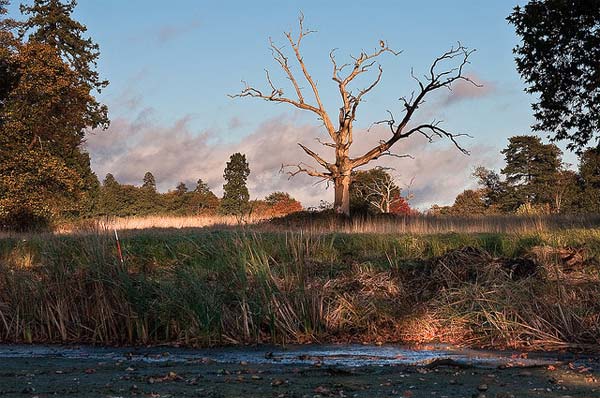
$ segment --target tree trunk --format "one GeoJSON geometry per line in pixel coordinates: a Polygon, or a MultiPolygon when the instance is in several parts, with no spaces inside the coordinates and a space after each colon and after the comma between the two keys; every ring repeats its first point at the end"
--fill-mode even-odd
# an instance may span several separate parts
{"type": "Polygon", "coordinates": [[[338,177],[334,178],[334,186],[335,192],[334,209],[337,214],[342,214],[348,216],[350,215],[350,187],[351,177],[349,174],[345,174],[338,177]]]}

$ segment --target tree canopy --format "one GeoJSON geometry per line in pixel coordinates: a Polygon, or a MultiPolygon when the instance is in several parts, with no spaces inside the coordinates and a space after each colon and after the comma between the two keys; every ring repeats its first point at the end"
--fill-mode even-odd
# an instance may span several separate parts
{"type": "Polygon", "coordinates": [[[106,106],[99,103],[93,93],[106,83],[95,85],[95,62],[98,56],[97,46],[89,39],[80,38],[86,27],[70,18],[75,2],[65,4],[55,1],[36,1],[32,7],[23,7],[30,18],[20,25],[5,16],[7,1],[0,2],[0,68],[2,72],[0,82],[0,223],[25,228],[36,223],[45,223],[56,217],[79,216],[90,210],[98,192],[98,182],[90,167],[88,154],[81,149],[85,133],[89,128],[105,127],[108,122],[106,106]],[[88,45],[76,47],[71,34],[84,41],[88,45]],[[20,26],[21,36],[14,36],[14,30],[20,26]],[[71,43],[67,47],[60,43],[71,43]]]}
{"type": "Polygon", "coordinates": [[[517,6],[507,20],[514,25],[517,34],[521,39],[521,44],[515,47],[517,68],[523,78],[528,85],[527,92],[534,94],[540,98],[532,105],[537,123],[532,127],[537,131],[549,133],[554,140],[566,140],[569,148],[580,152],[595,139],[597,145],[600,132],[600,44],[600,0],[532,0],[523,7],[517,6]]]}

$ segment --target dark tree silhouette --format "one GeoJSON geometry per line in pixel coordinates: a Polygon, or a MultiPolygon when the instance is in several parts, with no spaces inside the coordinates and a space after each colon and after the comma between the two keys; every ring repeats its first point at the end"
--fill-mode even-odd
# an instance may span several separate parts
{"type": "Polygon", "coordinates": [[[526,91],[539,96],[539,100],[532,105],[537,122],[533,127],[537,131],[549,133],[554,140],[567,140],[569,149],[581,151],[600,134],[600,52],[600,0],[532,0],[523,7],[515,7],[513,13],[506,19],[515,26],[517,35],[521,37],[521,44],[514,49],[518,71],[529,86],[526,91]]]}

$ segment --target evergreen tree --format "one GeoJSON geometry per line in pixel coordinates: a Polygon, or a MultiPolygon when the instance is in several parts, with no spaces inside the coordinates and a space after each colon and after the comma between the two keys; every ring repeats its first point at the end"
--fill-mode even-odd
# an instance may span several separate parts
{"type": "Polygon", "coordinates": [[[138,215],[144,215],[160,213],[162,209],[161,206],[161,196],[157,191],[155,178],[152,173],[148,171],[144,174],[142,186],[137,191],[137,198],[135,204],[135,208],[138,215]]]}
{"type": "Polygon", "coordinates": [[[226,165],[224,172],[224,178],[226,182],[223,186],[224,194],[221,204],[222,211],[226,214],[233,214],[241,217],[249,210],[249,193],[246,184],[247,179],[250,173],[249,166],[245,156],[240,153],[234,153],[230,158],[226,165]]]}
{"type": "Polygon", "coordinates": [[[561,168],[561,152],[554,144],[543,144],[538,136],[515,136],[510,138],[508,146],[502,152],[505,156],[506,165],[502,172],[506,177],[508,204],[513,210],[524,204],[552,204],[553,198],[548,186],[554,182],[561,168]]]}
{"type": "Polygon", "coordinates": [[[192,193],[189,202],[190,210],[197,214],[203,212],[216,209],[219,205],[219,200],[215,194],[211,191],[209,186],[202,179],[198,179],[196,187],[192,193]]]}
{"type": "Polygon", "coordinates": [[[175,192],[180,195],[182,195],[188,192],[188,189],[185,183],[181,182],[176,186],[175,192]]]}
{"type": "Polygon", "coordinates": [[[206,195],[210,193],[212,193],[208,184],[203,181],[202,179],[198,179],[196,187],[194,191],[197,193],[204,195],[206,195]]]}
{"type": "MultiPolygon", "coordinates": [[[[20,30],[21,36],[28,36],[29,41],[34,41],[48,45],[56,49],[59,53],[77,73],[81,82],[86,84],[90,88],[99,92],[108,85],[108,81],[100,78],[96,68],[100,53],[98,44],[94,43],[91,38],[84,38],[87,28],[82,24],[72,19],[72,14],[78,3],[74,0],[68,0],[64,2],[60,0],[34,0],[33,6],[21,5],[21,12],[29,18],[22,25],[20,30]]],[[[91,123],[97,126],[108,123],[106,106],[97,103],[90,103],[90,114],[95,117],[95,121],[91,123]]]]}
{"type": "Polygon", "coordinates": [[[100,191],[97,209],[97,213],[100,215],[105,215],[114,216],[119,214],[121,206],[120,204],[122,196],[120,191],[121,186],[116,179],[111,173],[108,173],[103,180],[100,191]]]}
{"type": "Polygon", "coordinates": [[[105,187],[115,187],[119,186],[119,184],[113,174],[109,173],[105,176],[105,177],[102,184],[104,188],[105,187]]]}
{"type": "Polygon", "coordinates": [[[148,171],[148,172],[145,173],[143,180],[142,188],[143,188],[156,192],[156,183],[155,178],[152,173],[148,171]]]}

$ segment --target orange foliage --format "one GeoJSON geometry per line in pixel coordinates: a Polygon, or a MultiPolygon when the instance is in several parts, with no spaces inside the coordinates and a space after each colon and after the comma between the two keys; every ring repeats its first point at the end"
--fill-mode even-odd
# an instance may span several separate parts
{"type": "Polygon", "coordinates": [[[414,214],[414,210],[410,206],[405,198],[396,193],[393,198],[390,205],[390,213],[398,215],[409,215],[414,214]]]}

